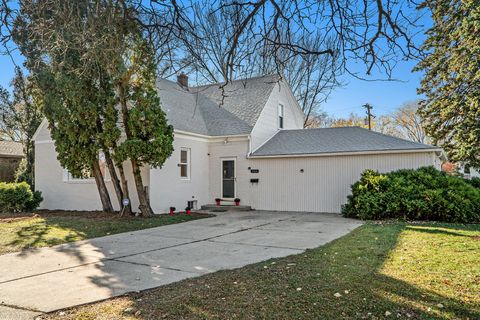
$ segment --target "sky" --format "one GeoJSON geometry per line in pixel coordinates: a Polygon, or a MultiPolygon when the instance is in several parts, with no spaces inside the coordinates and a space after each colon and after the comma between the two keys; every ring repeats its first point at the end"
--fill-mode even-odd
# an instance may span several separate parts
{"type": "MultiPolygon", "coordinates": [[[[415,64],[413,61],[399,63],[394,71],[393,76],[399,81],[366,81],[357,79],[351,76],[344,76],[339,79],[345,84],[334,90],[326,101],[323,106],[323,111],[327,112],[329,116],[337,118],[348,117],[352,112],[362,116],[365,111],[361,106],[368,102],[373,106],[373,114],[378,115],[388,114],[405,103],[419,98],[415,90],[419,85],[421,77],[420,73],[411,71],[415,64]]],[[[0,86],[7,88],[14,74],[14,65],[10,57],[0,55],[0,86]]],[[[21,65],[23,59],[17,54],[13,57],[16,64],[21,65]]]]}
{"type": "MultiPolygon", "coordinates": [[[[323,105],[322,109],[331,117],[338,118],[347,117],[353,113],[363,116],[366,110],[361,106],[369,102],[373,107],[373,114],[378,116],[390,113],[405,103],[416,100],[420,98],[416,92],[420,82],[421,76],[420,72],[411,72],[416,63],[415,61],[401,61],[396,66],[391,77],[398,81],[369,81],[361,80],[349,75],[340,76],[339,80],[344,84],[341,88],[336,88],[330,95],[328,99],[323,105]]],[[[0,55],[0,86],[8,88],[11,80],[14,74],[14,64],[9,56],[0,55]]],[[[13,52],[13,59],[17,65],[21,65],[23,60],[17,52],[13,52]]],[[[424,16],[421,21],[423,25],[428,26],[431,24],[429,16],[424,16]]],[[[383,78],[384,80],[387,76],[380,74],[373,74],[371,79],[383,78]]],[[[362,77],[366,74],[360,74],[362,77]]]]}
{"type": "MultiPolygon", "coordinates": [[[[416,92],[416,88],[420,85],[421,74],[417,72],[412,72],[412,68],[416,65],[414,61],[403,61],[396,66],[392,76],[399,81],[366,81],[357,79],[351,76],[344,76],[339,79],[345,84],[334,90],[326,101],[323,106],[323,111],[327,112],[330,116],[336,118],[347,117],[352,113],[356,113],[363,116],[365,111],[361,106],[368,102],[373,106],[373,113],[378,116],[390,113],[402,105],[403,103],[415,100],[419,98],[416,92]]],[[[7,88],[14,74],[14,65],[10,57],[0,55],[0,85],[7,88]]],[[[13,58],[16,64],[21,65],[23,60],[20,55],[14,54],[13,58]]]]}
{"type": "Polygon", "coordinates": [[[327,112],[330,116],[335,118],[348,117],[352,112],[363,116],[366,110],[361,106],[369,102],[373,107],[373,114],[378,116],[390,113],[407,102],[413,101],[422,98],[416,92],[421,80],[421,73],[417,72],[412,72],[413,67],[417,64],[413,61],[403,61],[396,66],[396,68],[393,73],[394,81],[368,81],[356,79],[352,76],[341,77],[340,80],[345,83],[342,87],[335,89],[331,94],[323,106],[323,111],[327,112]]]}

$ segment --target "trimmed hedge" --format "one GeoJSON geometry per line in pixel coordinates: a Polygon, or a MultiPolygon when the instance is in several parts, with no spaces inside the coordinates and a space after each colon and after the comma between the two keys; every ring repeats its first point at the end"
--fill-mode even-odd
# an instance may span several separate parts
{"type": "Polygon", "coordinates": [[[472,185],[477,188],[480,188],[480,179],[479,177],[475,177],[469,180],[466,181],[468,182],[472,185]]]}
{"type": "Polygon", "coordinates": [[[43,199],[39,191],[32,192],[29,185],[25,182],[17,183],[8,183],[0,182],[0,212],[7,213],[12,213],[30,211],[35,210],[40,204],[43,199]]]}
{"type": "Polygon", "coordinates": [[[384,174],[380,174],[372,170],[366,170],[361,174],[361,179],[352,185],[352,194],[348,196],[347,202],[342,208],[343,216],[368,220],[396,219],[411,220],[422,220],[463,223],[480,223],[480,190],[462,178],[451,176],[432,167],[424,167],[416,170],[405,169],[384,174]]]}

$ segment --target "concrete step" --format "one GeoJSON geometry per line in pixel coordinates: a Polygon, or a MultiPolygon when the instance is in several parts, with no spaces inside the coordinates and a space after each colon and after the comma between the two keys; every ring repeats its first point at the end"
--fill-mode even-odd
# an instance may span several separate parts
{"type": "Polygon", "coordinates": [[[221,205],[210,204],[206,205],[202,205],[200,210],[204,210],[216,212],[235,211],[248,211],[252,210],[251,206],[241,205],[238,206],[234,205],[221,205]]]}

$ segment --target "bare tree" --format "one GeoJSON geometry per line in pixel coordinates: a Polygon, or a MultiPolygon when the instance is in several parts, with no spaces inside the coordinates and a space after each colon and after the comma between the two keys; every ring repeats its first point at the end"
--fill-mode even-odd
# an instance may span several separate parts
{"type": "Polygon", "coordinates": [[[244,77],[258,72],[258,68],[252,66],[247,62],[254,53],[249,50],[249,46],[253,41],[245,36],[239,38],[239,44],[233,58],[233,65],[229,66],[228,56],[230,47],[229,40],[233,35],[238,27],[238,22],[244,19],[242,12],[235,11],[233,7],[223,7],[219,8],[212,6],[211,1],[202,1],[192,4],[192,10],[196,18],[195,33],[187,33],[179,38],[180,39],[185,56],[182,63],[187,70],[193,71],[196,76],[196,82],[200,84],[225,82],[234,80],[240,75],[244,77]]]}
{"type": "MultiPolygon", "coordinates": [[[[193,11],[197,18],[195,34],[184,38],[183,47],[186,56],[183,60],[185,68],[193,72],[196,76],[193,80],[200,84],[207,83],[228,82],[236,79],[254,76],[278,73],[279,69],[282,77],[289,83],[296,98],[299,102],[305,114],[305,126],[310,122],[310,118],[321,115],[320,108],[321,103],[325,101],[332,89],[339,85],[337,77],[341,72],[336,55],[325,55],[319,56],[303,54],[299,55],[292,55],[290,51],[284,48],[278,51],[276,57],[270,53],[276,50],[271,43],[260,43],[257,39],[244,36],[238,39],[238,45],[235,53],[233,66],[228,66],[229,40],[244,17],[242,12],[232,11],[233,7],[229,6],[217,8],[212,6],[208,0],[193,4],[193,11]],[[250,50],[255,44],[260,45],[254,50],[250,50]]],[[[294,39],[304,47],[312,50],[319,50],[323,39],[322,35],[292,35],[287,28],[283,28],[283,39],[294,39]]],[[[331,46],[335,46],[335,39],[329,39],[331,46]]]]}
{"type": "Polygon", "coordinates": [[[202,38],[202,33],[197,31],[212,8],[219,10],[227,10],[235,16],[235,24],[231,25],[232,29],[222,34],[226,44],[225,70],[228,74],[223,76],[231,80],[236,71],[238,52],[242,50],[243,39],[247,38],[253,40],[249,47],[250,52],[269,46],[270,50],[269,54],[275,57],[283,50],[288,50],[291,55],[339,55],[342,67],[355,76],[359,76],[347,62],[353,60],[364,63],[367,75],[375,68],[384,72],[389,78],[398,58],[417,58],[420,53],[416,44],[416,28],[422,12],[414,15],[405,13],[418,6],[413,0],[400,1],[367,1],[343,0],[321,1],[309,0],[303,1],[291,0],[215,1],[199,10],[194,1],[186,2],[168,1],[137,1],[136,5],[139,9],[145,29],[150,33],[159,33],[159,30],[167,29],[169,34],[184,39],[191,37],[202,38]],[[303,45],[299,38],[306,35],[316,36],[320,34],[322,40],[317,48],[312,49],[303,45]],[[337,39],[338,45],[333,46],[326,39],[337,39]],[[286,29],[290,34],[298,37],[284,37],[286,29]]]}
{"type": "Polygon", "coordinates": [[[422,119],[418,113],[419,105],[417,101],[406,103],[395,112],[392,117],[398,129],[404,137],[416,142],[424,143],[428,143],[429,141],[428,137],[427,137],[422,119]]]}
{"type": "Polygon", "coordinates": [[[379,0],[375,2],[348,0],[318,1],[274,0],[241,1],[193,1],[177,2],[139,1],[137,5],[140,13],[139,17],[144,23],[145,31],[149,34],[172,34],[182,45],[182,67],[196,72],[197,83],[223,82],[263,74],[276,73],[287,80],[291,86],[306,115],[306,126],[310,118],[320,111],[320,106],[332,89],[339,85],[336,79],[339,74],[346,73],[363,79],[363,73],[357,70],[364,64],[364,73],[369,74],[374,70],[383,72],[387,79],[392,79],[392,72],[398,59],[418,58],[421,54],[416,44],[417,23],[422,14],[420,10],[413,14],[417,2],[409,0],[397,2],[379,0]]]}
{"type": "MultiPolygon", "coordinates": [[[[122,5],[135,13],[130,16],[135,17],[150,41],[155,45],[163,67],[171,71],[174,64],[190,55],[179,50],[178,43],[188,44],[192,47],[205,43],[205,33],[201,27],[217,22],[215,13],[220,12],[228,14],[232,17],[227,25],[219,23],[211,35],[217,38],[217,47],[215,53],[220,55],[214,58],[221,61],[221,73],[223,78],[229,80],[234,79],[239,72],[247,73],[250,66],[243,64],[242,57],[248,57],[250,53],[263,52],[274,58],[277,72],[281,74],[284,70],[281,57],[286,49],[290,56],[309,55],[318,57],[324,55],[337,56],[336,61],[344,71],[360,78],[363,74],[357,71],[360,64],[365,66],[363,71],[368,75],[375,69],[381,71],[390,79],[396,63],[399,59],[418,58],[421,54],[417,46],[418,22],[424,12],[419,9],[416,14],[412,14],[418,3],[414,0],[390,1],[331,0],[327,1],[307,0],[263,0],[247,1],[219,0],[200,5],[197,1],[119,0],[122,5]],[[316,40],[315,46],[306,46],[308,36],[316,40]],[[355,68],[351,67],[350,61],[355,61],[355,68]],[[249,40],[245,47],[245,39],[249,40]]],[[[7,0],[0,0],[0,15],[1,27],[0,40],[4,46],[10,38],[11,23],[15,18],[15,11],[7,0]]],[[[195,63],[203,61],[193,56],[195,63]]],[[[202,55],[210,52],[200,51],[202,55]]]]}
{"type": "Polygon", "coordinates": [[[328,116],[327,112],[321,111],[323,112],[316,112],[315,115],[310,116],[306,121],[304,127],[307,128],[322,128],[331,127],[333,123],[334,119],[328,116]]]}
{"type": "MultiPolygon", "coordinates": [[[[390,80],[397,60],[416,58],[422,55],[417,46],[416,35],[420,31],[418,22],[424,12],[412,10],[418,6],[414,0],[396,1],[385,1],[333,0],[325,1],[271,0],[237,1],[231,0],[199,1],[118,0],[141,26],[145,35],[156,49],[159,75],[168,76],[180,70],[195,71],[198,83],[225,82],[261,74],[277,73],[289,82],[307,117],[306,122],[319,111],[319,107],[334,86],[338,86],[337,75],[347,73],[360,78],[374,70],[382,72],[390,80]],[[359,71],[361,64],[365,69],[359,71]]],[[[15,16],[15,10],[8,9],[8,0],[0,0],[2,7],[7,8],[0,15],[3,27],[0,40],[4,45],[9,37],[9,23],[15,16]]]]}
{"type": "Polygon", "coordinates": [[[337,118],[333,119],[330,123],[330,127],[350,127],[355,126],[359,127],[368,128],[364,117],[360,116],[359,115],[355,113],[351,113],[348,117],[344,118],[337,118]]]}
{"type": "MultiPolygon", "coordinates": [[[[247,49],[252,53],[268,46],[270,55],[276,57],[283,50],[287,50],[292,55],[337,55],[344,70],[356,76],[361,76],[346,63],[350,61],[362,62],[365,66],[364,71],[369,75],[374,68],[384,72],[389,78],[398,59],[415,58],[421,55],[416,42],[416,34],[421,32],[418,22],[424,12],[419,10],[417,14],[411,14],[412,10],[418,6],[415,0],[389,1],[331,0],[327,1],[307,0],[265,0],[247,1],[219,0],[211,2],[211,5],[199,8],[193,0],[185,2],[149,0],[118,0],[122,5],[129,8],[135,12],[135,17],[142,26],[150,41],[163,51],[163,56],[175,60],[182,59],[182,55],[173,54],[178,47],[169,45],[176,39],[183,41],[202,38],[201,25],[211,18],[210,13],[212,8],[230,13],[234,16],[230,29],[219,33],[225,40],[225,46],[222,50],[225,78],[232,80],[238,65],[238,52],[243,50],[243,38],[251,39],[247,49]],[[315,48],[305,46],[302,39],[308,35],[321,40],[315,48]],[[290,31],[285,38],[285,30],[290,31]],[[329,39],[337,40],[332,43],[329,39]]],[[[10,38],[11,22],[16,16],[8,0],[0,0],[0,13],[1,29],[0,40],[4,45],[10,38]]],[[[281,64],[277,69],[281,72],[281,64]]],[[[359,69],[357,62],[355,70],[359,69]]]]}

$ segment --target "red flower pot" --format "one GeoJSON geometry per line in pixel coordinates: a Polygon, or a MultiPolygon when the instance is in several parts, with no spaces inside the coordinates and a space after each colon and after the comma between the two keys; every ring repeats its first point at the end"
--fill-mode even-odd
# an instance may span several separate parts
{"type": "Polygon", "coordinates": [[[221,205],[221,199],[215,199],[216,205],[219,206],[221,205]]]}
{"type": "Polygon", "coordinates": [[[174,207],[170,207],[170,212],[169,213],[170,215],[174,215],[174,212],[176,208],[174,207]]]}
{"type": "Polygon", "coordinates": [[[189,215],[191,214],[191,209],[189,208],[184,209],[186,210],[186,214],[189,215]]]}
{"type": "Polygon", "coordinates": [[[239,206],[240,204],[240,200],[241,199],[238,198],[234,199],[234,202],[236,206],[239,206]]]}

